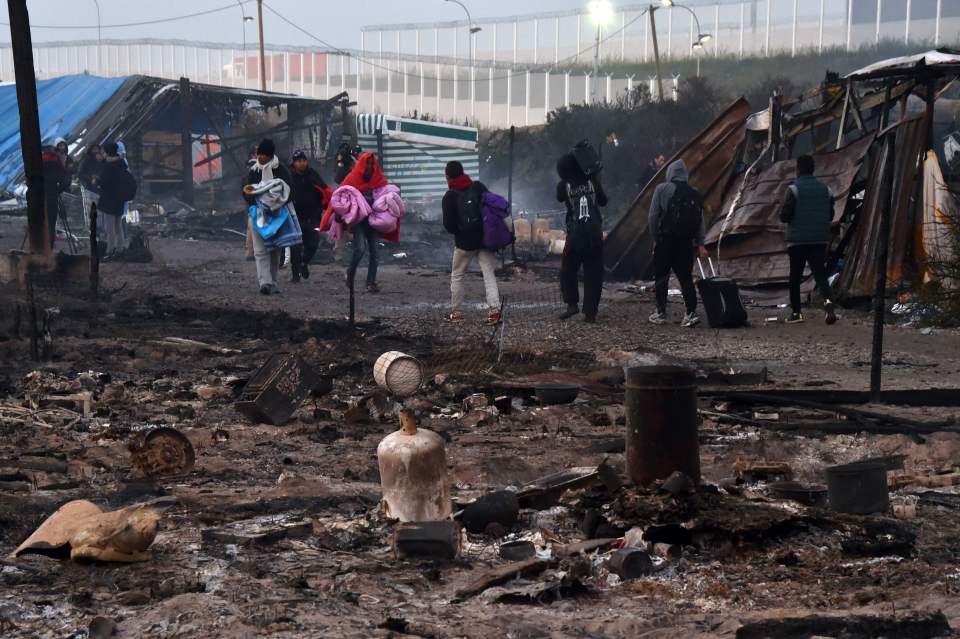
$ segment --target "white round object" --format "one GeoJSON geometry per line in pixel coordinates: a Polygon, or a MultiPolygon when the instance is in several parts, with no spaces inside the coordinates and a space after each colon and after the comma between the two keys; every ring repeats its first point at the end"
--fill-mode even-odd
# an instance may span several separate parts
{"type": "Polygon", "coordinates": [[[423,373],[421,365],[418,360],[407,354],[397,351],[390,351],[381,355],[376,362],[374,368],[374,378],[377,384],[389,390],[397,396],[409,396],[416,392],[421,386],[423,379],[423,373]]]}

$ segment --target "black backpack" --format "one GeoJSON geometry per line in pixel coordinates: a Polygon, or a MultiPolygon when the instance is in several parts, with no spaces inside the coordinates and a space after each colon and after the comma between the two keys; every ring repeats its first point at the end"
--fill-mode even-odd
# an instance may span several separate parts
{"type": "Polygon", "coordinates": [[[467,235],[477,234],[481,238],[483,231],[483,219],[481,207],[482,201],[483,189],[478,183],[474,182],[464,191],[458,193],[458,229],[460,234],[467,235]]]}
{"type": "Polygon", "coordinates": [[[700,193],[685,182],[673,182],[675,191],[670,201],[666,212],[662,213],[660,217],[657,232],[658,237],[669,237],[694,238],[698,234],[703,218],[703,199],[700,193]]]}
{"type": "Polygon", "coordinates": [[[602,164],[599,155],[593,146],[586,140],[581,140],[572,148],[571,153],[584,174],[588,177],[598,174],[602,169],[602,164]]]}
{"type": "Polygon", "coordinates": [[[596,190],[591,180],[583,184],[574,186],[567,181],[566,185],[568,204],[570,208],[567,241],[573,251],[587,252],[596,250],[602,245],[602,219],[596,199],[596,190]]]}

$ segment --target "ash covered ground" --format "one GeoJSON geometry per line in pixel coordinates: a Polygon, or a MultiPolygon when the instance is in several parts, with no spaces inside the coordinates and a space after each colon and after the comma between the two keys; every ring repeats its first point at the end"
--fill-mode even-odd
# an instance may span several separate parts
{"type": "MultiPolygon", "coordinates": [[[[306,283],[282,283],[282,295],[260,296],[239,242],[152,238],[153,263],[103,263],[100,299],[91,302],[83,284],[36,283],[38,304],[60,309],[52,324],[49,362],[30,361],[29,340],[12,334],[17,292],[4,292],[0,344],[0,552],[5,558],[60,505],[83,498],[109,509],[148,502],[164,513],[149,561],[131,564],[83,563],[32,556],[0,563],[0,633],[12,637],[84,637],[96,616],[109,618],[120,637],[673,637],[948,636],[960,626],[959,489],[928,480],[956,468],[960,454],[957,408],[858,405],[894,420],[884,428],[836,431],[844,416],[803,406],[739,405],[720,396],[729,389],[768,392],[781,389],[862,390],[868,386],[871,322],[864,311],[844,310],[839,324],[826,328],[815,310],[803,326],[764,321],[778,311],[751,307],[752,327],[726,331],[648,325],[652,296],[607,284],[598,325],[558,321],[557,262],[537,254],[504,271],[505,323],[500,331],[483,326],[479,308],[459,327],[442,322],[449,291],[446,237],[423,231],[399,247],[385,247],[379,295],[357,292],[358,326],[346,325],[348,298],[342,269],[325,249],[306,283]],[[546,509],[523,508],[513,526],[465,535],[461,555],[451,562],[397,559],[391,547],[395,523],[382,516],[376,447],[397,425],[402,404],[444,438],[453,497],[459,504],[563,470],[607,463],[626,481],[622,365],[678,361],[700,370],[700,454],[704,482],[690,495],[595,483],[564,493],[546,509]],[[825,467],[871,457],[897,459],[888,513],[851,516],[785,499],[769,487],[781,475],[757,470],[760,463],[789,468],[790,480],[823,485],[825,467]],[[333,383],[328,392],[307,399],[283,427],[253,423],[233,408],[244,381],[274,353],[297,353],[333,383]],[[563,551],[578,541],[678,525],[686,537],[656,544],[651,574],[625,581],[607,570],[610,546],[571,556],[563,551]],[[174,477],[136,478],[127,444],[139,432],[157,426],[176,427],[197,451],[194,470],[174,477]],[[531,378],[575,380],[585,388],[573,405],[545,406],[518,391],[509,411],[464,410],[463,399],[531,378]],[[390,349],[410,353],[424,362],[427,383],[415,397],[401,401],[378,389],[371,374],[376,358],[390,349]],[[468,586],[508,562],[498,556],[503,541],[533,540],[542,560],[474,593],[468,586]],[[244,530],[289,522],[297,525],[265,541],[245,543],[244,530]],[[45,397],[91,392],[89,416],[79,406],[45,405],[45,397]],[[168,342],[172,336],[219,347],[221,352],[168,342]],[[233,531],[235,544],[208,532],[233,531]]],[[[960,333],[892,325],[887,328],[884,387],[917,390],[960,387],[960,333]]],[[[5,250],[18,245],[22,231],[5,220],[0,240],[5,250]]],[[[468,280],[472,299],[481,299],[479,272],[468,280]]]]}

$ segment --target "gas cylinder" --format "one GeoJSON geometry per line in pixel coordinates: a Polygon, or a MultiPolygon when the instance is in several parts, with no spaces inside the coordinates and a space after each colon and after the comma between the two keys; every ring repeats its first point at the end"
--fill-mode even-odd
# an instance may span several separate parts
{"type": "Polygon", "coordinates": [[[383,497],[383,507],[387,516],[405,522],[439,521],[450,517],[452,510],[443,439],[431,430],[418,428],[412,411],[403,410],[400,415],[401,429],[383,438],[378,447],[377,452],[383,497]]]}

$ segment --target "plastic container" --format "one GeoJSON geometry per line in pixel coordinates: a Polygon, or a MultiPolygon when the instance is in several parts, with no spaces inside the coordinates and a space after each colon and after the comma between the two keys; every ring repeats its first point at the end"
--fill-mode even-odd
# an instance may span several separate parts
{"type": "Polygon", "coordinates": [[[389,390],[397,396],[409,396],[419,390],[423,380],[423,371],[420,362],[408,354],[396,351],[390,351],[381,355],[377,360],[374,367],[374,378],[377,384],[389,390]]]}
{"type": "Polygon", "coordinates": [[[626,458],[628,475],[636,484],[645,485],[668,477],[677,470],[683,472],[697,485],[700,481],[700,467],[698,433],[699,419],[697,412],[695,377],[693,369],[675,366],[648,366],[629,368],[626,373],[626,458]]]}
{"type": "Polygon", "coordinates": [[[378,446],[377,453],[383,497],[383,507],[387,516],[405,522],[438,521],[448,519],[453,511],[447,477],[447,467],[443,439],[432,431],[417,428],[412,412],[405,410],[401,412],[401,429],[385,437],[378,446]]]}
{"type": "Polygon", "coordinates": [[[887,466],[879,460],[870,462],[858,462],[830,467],[826,469],[828,497],[830,508],[838,512],[858,514],[867,514],[887,511],[889,507],[889,495],[887,483],[887,466]]]}
{"type": "Polygon", "coordinates": [[[539,218],[533,221],[532,230],[533,243],[537,245],[541,245],[545,246],[549,244],[550,222],[544,218],[539,218]]]}
{"type": "Polygon", "coordinates": [[[513,228],[516,242],[521,243],[530,243],[532,240],[532,228],[529,220],[522,218],[516,218],[513,222],[513,228]]]}

